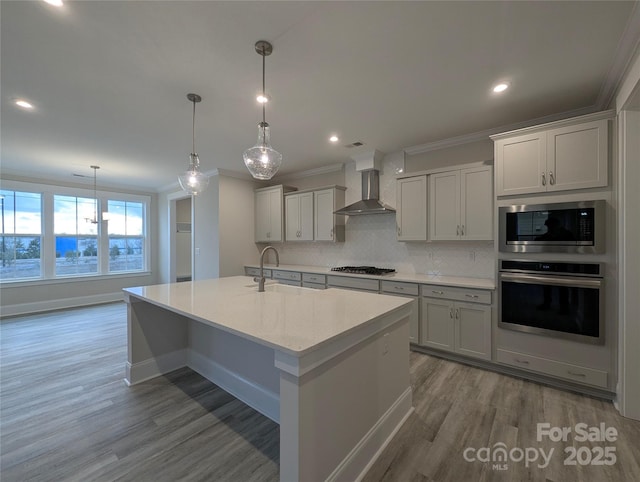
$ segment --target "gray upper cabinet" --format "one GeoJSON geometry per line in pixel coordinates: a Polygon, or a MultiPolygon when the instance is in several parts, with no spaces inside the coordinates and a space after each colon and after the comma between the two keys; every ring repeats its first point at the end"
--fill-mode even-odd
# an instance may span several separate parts
{"type": "Polygon", "coordinates": [[[396,192],[397,199],[396,208],[397,237],[398,241],[427,241],[427,175],[421,175],[419,176],[397,179],[396,192]]]}
{"type": "Polygon", "coordinates": [[[590,188],[607,186],[609,150],[608,143],[608,118],[613,114],[607,112],[579,118],[492,136],[495,143],[496,196],[516,195],[590,188]]]}
{"type": "Polygon", "coordinates": [[[255,217],[255,242],[260,243],[265,243],[282,242],[284,239],[284,194],[296,190],[296,188],[282,185],[274,186],[256,189],[254,197],[255,201],[254,213],[255,217]]]}
{"type": "Polygon", "coordinates": [[[345,240],[344,232],[345,224],[344,216],[335,216],[334,211],[344,206],[345,188],[340,186],[331,186],[290,193],[284,195],[285,213],[285,241],[331,241],[336,242],[345,240]]]}
{"type": "Polygon", "coordinates": [[[470,240],[493,240],[493,172],[491,166],[483,166],[435,173],[429,176],[429,241],[470,240]]]}
{"type": "Polygon", "coordinates": [[[255,242],[281,242],[283,239],[283,186],[276,186],[272,187],[259,189],[255,190],[255,242]]]}
{"type": "Polygon", "coordinates": [[[298,194],[289,194],[285,196],[285,241],[309,241],[313,240],[313,218],[314,208],[313,204],[314,198],[312,191],[298,194]]]}
{"type": "Polygon", "coordinates": [[[339,216],[334,214],[335,211],[343,207],[345,202],[345,188],[340,186],[337,186],[318,190],[313,192],[314,200],[314,241],[321,241],[343,242],[345,239],[345,216],[339,216]]]}

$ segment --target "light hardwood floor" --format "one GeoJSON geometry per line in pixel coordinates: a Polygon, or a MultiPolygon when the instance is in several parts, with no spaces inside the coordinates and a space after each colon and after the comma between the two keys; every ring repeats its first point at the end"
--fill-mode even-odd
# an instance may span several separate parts
{"type": "MultiPolygon", "coordinates": [[[[279,426],[187,368],[129,388],[123,382],[126,353],[126,306],[120,303],[9,319],[1,322],[0,478],[3,482],[16,481],[238,481],[278,481],[279,426]]],[[[610,403],[420,354],[411,353],[411,375],[416,409],[365,477],[365,481],[558,481],[640,481],[640,423],[620,417],[610,403]],[[611,443],[573,443],[577,447],[614,446],[617,462],[610,466],[564,466],[564,451],[572,442],[536,441],[536,424],[546,422],[558,427],[572,427],[581,422],[595,427],[601,422],[618,430],[618,439],[611,443]],[[465,448],[493,447],[498,441],[511,448],[555,450],[547,468],[509,461],[507,471],[493,470],[491,463],[467,462],[463,456],[465,448]]]]}

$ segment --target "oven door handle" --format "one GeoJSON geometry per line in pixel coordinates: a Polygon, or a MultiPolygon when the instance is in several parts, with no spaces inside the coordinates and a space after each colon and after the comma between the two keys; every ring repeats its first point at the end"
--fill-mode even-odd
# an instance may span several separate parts
{"type": "Polygon", "coordinates": [[[521,283],[532,283],[573,287],[584,288],[593,288],[597,289],[601,288],[603,284],[603,280],[599,279],[572,277],[542,276],[506,273],[500,273],[500,279],[506,281],[521,283]]]}

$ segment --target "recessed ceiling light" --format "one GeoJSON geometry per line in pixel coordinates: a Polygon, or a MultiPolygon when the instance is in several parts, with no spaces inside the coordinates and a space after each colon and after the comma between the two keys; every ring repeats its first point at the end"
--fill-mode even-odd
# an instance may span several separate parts
{"type": "Polygon", "coordinates": [[[15,102],[15,104],[22,108],[27,109],[33,109],[34,107],[32,104],[25,100],[21,99],[17,99],[15,102]]]}
{"type": "Polygon", "coordinates": [[[509,84],[504,82],[498,84],[493,87],[493,92],[495,93],[499,93],[503,92],[509,88],[509,84]]]}
{"type": "Polygon", "coordinates": [[[258,94],[256,98],[257,101],[262,104],[269,102],[269,96],[267,95],[258,94]]]}
{"type": "Polygon", "coordinates": [[[60,7],[64,6],[63,5],[63,1],[61,0],[43,0],[47,3],[53,6],[60,7]]]}
{"type": "Polygon", "coordinates": [[[330,142],[334,143],[339,141],[339,140],[338,136],[334,135],[332,135],[329,139],[330,142]]]}

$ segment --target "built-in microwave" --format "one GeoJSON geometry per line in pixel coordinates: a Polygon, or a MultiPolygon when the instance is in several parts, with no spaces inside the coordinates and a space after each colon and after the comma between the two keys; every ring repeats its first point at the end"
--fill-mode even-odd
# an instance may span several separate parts
{"type": "Polygon", "coordinates": [[[603,253],[605,249],[605,200],[532,205],[515,205],[499,208],[499,251],[517,253],[546,253],[550,252],[571,253],[603,253]]]}

